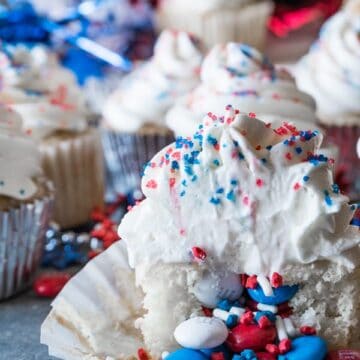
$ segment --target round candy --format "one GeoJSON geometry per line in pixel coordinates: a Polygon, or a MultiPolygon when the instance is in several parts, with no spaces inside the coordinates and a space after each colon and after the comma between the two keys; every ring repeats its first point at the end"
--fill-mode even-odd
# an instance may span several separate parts
{"type": "Polygon", "coordinates": [[[180,349],[165,357],[165,360],[208,360],[209,358],[205,355],[202,352],[190,349],[180,349]]]}
{"type": "Polygon", "coordinates": [[[270,305],[277,305],[288,301],[297,293],[298,289],[297,284],[292,286],[282,286],[278,288],[273,288],[274,296],[265,296],[264,292],[260,286],[258,286],[254,289],[247,289],[250,297],[255,301],[259,303],[270,305]]]}
{"type": "Polygon", "coordinates": [[[341,350],[331,351],[328,355],[326,359],[327,360],[359,360],[360,358],[360,350],[353,350],[343,349],[345,350],[341,350]]]}
{"type": "Polygon", "coordinates": [[[247,325],[243,324],[239,324],[239,325],[233,328],[230,332],[226,343],[231,350],[235,352],[242,352],[243,350],[250,349],[256,351],[260,351],[265,349],[266,345],[274,342],[276,338],[277,334],[276,328],[272,326],[265,328],[261,328],[254,324],[247,325]]]}
{"type": "Polygon", "coordinates": [[[284,355],[280,355],[277,360],[321,360],[325,359],[327,352],[327,346],[324,340],[317,336],[306,336],[300,337],[292,340],[292,349],[284,355]]]}
{"type": "Polygon", "coordinates": [[[222,320],[216,318],[204,317],[194,317],[185,321],[178,325],[174,332],[174,336],[177,342],[183,347],[193,349],[209,349],[214,348],[224,343],[228,335],[228,329],[222,320]]]}
{"type": "Polygon", "coordinates": [[[51,274],[39,276],[35,281],[33,285],[33,289],[38,296],[52,298],[56,296],[62,289],[71,277],[69,274],[63,273],[57,274],[51,274]]]}
{"type": "Polygon", "coordinates": [[[218,302],[223,299],[227,299],[233,301],[239,299],[243,291],[243,286],[241,285],[239,275],[232,273],[225,276],[219,277],[209,272],[206,272],[203,277],[196,283],[194,287],[193,292],[196,297],[201,303],[203,305],[210,308],[215,308],[218,302]]]}

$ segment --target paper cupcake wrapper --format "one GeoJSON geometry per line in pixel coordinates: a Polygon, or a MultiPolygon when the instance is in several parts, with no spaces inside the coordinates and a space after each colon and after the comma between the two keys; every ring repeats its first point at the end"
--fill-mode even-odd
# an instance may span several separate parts
{"type": "Polygon", "coordinates": [[[142,293],[135,285],[135,274],[128,264],[126,245],[120,241],[90,262],[75,276],[70,280],[52,304],[52,310],[41,326],[41,342],[49,347],[49,354],[62,359],[81,360],[87,357],[104,359],[108,356],[117,359],[136,359],[137,349],[144,346],[139,333],[134,326],[135,319],[142,315],[142,293]]]}
{"type": "Polygon", "coordinates": [[[171,1],[167,7],[165,2],[157,17],[159,26],[162,30],[167,28],[187,31],[200,37],[209,48],[219,43],[226,43],[230,41],[242,42],[263,50],[265,45],[266,29],[266,25],[273,8],[271,1],[261,1],[261,2],[242,7],[239,9],[226,9],[200,14],[188,12],[180,13],[171,8],[171,1]]]}
{"type": "Polygon", "coordinates": [[[326,131],[325,144],[336,144],[339,148],[339,155],[336,167],[336,170],[343,172],[345,182],[350,184],[349,191],[347,194],[351,200],[360,201],[360,159],[358,158],[356,148],[358,140],[360,136],[360,126],[324,126],[326,131]]]}
{"type": "Polygon", "coordinates": [[[102,137],[105,158],[106,172],[106,198],[109,200],[115,199],[116,194],[127,194],[132,191],[140,189],[141,179],[145,164],[150,161],[157,152],[174,141],[173,135],[144,135],[125,133],[120,133],[107,130],[103,130],[102,137]]]}
{"type": "Polygon", "coordinates": [[[63,228],[75,227],[83,224],[89,221],[91,212],[96,207],[103,207],[104,203],[104,170],[102,149],[99,132],[95,130],[91,130],[86,133],[70,139],[60,140],[55,143],[47,144],[43,144],[41,147],[43,158],[43,165],[46,176],[53,182],[56,190],[55,203],[54,220],[63,228]]]}
{"type": "Polygon", "coordinates": [[[0,211],[0,300],[10,297],[28,288],[32,283],[42,255],[45,233],[52,215],[53,205],[53,197],[50,196],[43,199],[34,201],[33,203],[23,204],[18,208],[7,211],[0,211]]]}

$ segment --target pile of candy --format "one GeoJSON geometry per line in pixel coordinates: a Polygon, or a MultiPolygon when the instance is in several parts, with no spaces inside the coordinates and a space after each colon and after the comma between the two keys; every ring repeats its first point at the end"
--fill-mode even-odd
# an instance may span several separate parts
{"type": "MultiPolygon", "coordinates": [[[[306,326],[296,329],[291,318],[292,310],[288,303],[300,288],[296,285],[291,286],[283,285],[282,277],[278,273],[274,273],[270,279],[263,276],[252,276],[231,274],[221,279],[217,286],[211,286],[211,277],[204,277],[195,289],[194,293],[198,300],[208,307],[203,307],[204,316],[194,316],[178,325],[174,332],[174,337],[181,348],[172,353],[164,352],[162,358],[168,360],[260,360],[321,360],[326,358],[328,352],[326,342],[316,334],[314,327],[306,326]]],[[[360,352],[346,350],[329,353],[329,359],[358,359],[360,352]],[[350,357],[342,357],[343,354],[350,357]]],[[[141,360],[150,359],[144,349],[139,349],[137,357],[141,360]]]]}

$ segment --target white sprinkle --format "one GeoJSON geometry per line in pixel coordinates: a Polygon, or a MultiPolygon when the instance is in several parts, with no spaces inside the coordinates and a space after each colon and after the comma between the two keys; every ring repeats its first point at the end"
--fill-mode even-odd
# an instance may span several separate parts
{"type": "Polygon", "coordinates": [[[290,337],[294,337],[298,335],[298,331],[296,330],[292,321],[290,318],[285,318],[283,319],[285,326],[286,330],[288,334],[290,337]]]}
{"type": "Polygon", "coordinates": [[[263,291],[265,296],[274,296],[273,290],[269,280],[264,276],[262,275],[258,275],[257,277],[257,281],[260,286],[261,287],[263,291]]]}
{"type": "Polygon", "coordinates": [[[228,317],[229,317],[230,313],[224,310],[216,308],[216,309],[213,310],[213,316],[220,319],[224,321],[227,321],[228,317]]]}
{"type": "Polygon", "coordinates": [[[275,314],[277,314],[278,310],[278,307],[274,305],[270,305],[259,303],[257,305],[257,309],[261,311],[269,311],[275,314]]]}
{"type": "Polygon", "coordinates": [[[288,335],[286,331],[285,325],[283,320],[280,316],[276,316],[276,323],[275,323],[277,331],[279,341],[281,341],[285,339],[288,339],[288,335]]]}
{"type": "Polygon", "coordinates": [[[231,306],[230,312],[231,314],[235,314],[236,315],[240,318],[245,312],[245,308],[237,307],[233,306],[232,308],[231,306]]]}

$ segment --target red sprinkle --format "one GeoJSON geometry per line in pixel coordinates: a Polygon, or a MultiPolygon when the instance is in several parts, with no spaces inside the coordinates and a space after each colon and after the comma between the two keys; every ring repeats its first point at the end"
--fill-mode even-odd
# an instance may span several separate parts
{"type": "Polygon", "coordinates": [[[267,344],[265,348],[267,352],[269,352],[271,354],[278,355],[279,353],[279,349],[277,345],[273,344],[267,344]]]}
{"type": "Polygon", "coordinates": [[[169,184],[170,188],[174,187],[175,183],[176,183],[176,179],[174,178],[170,178],[169,180],[169,184]]]}
{"type": "Polygon", "coordinates": [[[252,324],[254,319],[254,316],[253,312],[249,311],[247,311],[242,315],[240,319],[240,323],[244,325],[248,325],[252,324]]]}
{"type": "Polygon", "coordinates": [[[282,286],[283,284],[283,279],[281,275],[279,273],[275,272],[274,272],[271,277],[271,284],[274,288],[278,288],[282,286]]]}
{"type": "Polygon", "coordinates": [[[259,178],[257,179],[256,180],[256,184],[258,187],[262,187],[264,184],[263,180],[259,178]]]}
{"type": "Polygon", "coordinates": [[[211,356],[211,360],[225,360],[224,354],[221,352],[215,352],[217,353],[212,353],[211,356]]]}
{"type": "Polygon", "coordinates": [[[285,157],[289,160],[293,159],[292,158],[292,154],[288,152],[289,153],[286,153],[285,157]]]}
{"type": "Polygon", "coordinates": [[[203,261],[206,259],[207,255],[205,251],[199,247],[192,247],[192,253],[195,259],[203,261]]]}
{"type": "Polygon", "coordinates": [[[202,308],[203,312],[206,317],[213,317],[213,310],[209,308],[203,307],[202,308]]]}
{"type": "Polygon", "coordinates": [[[284,339],[280,341],[279,346],[278,344],[280,354],[284,354],[290,351],[292,346],[291,340],[289,339],[284,339]]]}
{"type": "Polygon", "coordinates": [[[256,288],[258,284],[257,280],[257,276],[256,275],[252,275],[247,278],[245,287],[249,289],[250,287],[250,289],[254,289],[256,288]]]}
{"type": "Polygon", "coordinates": [[[146,185],[147,188],[156,189],[158,185],[157,186],[157,182],[153,179],[152,179],[148,181],[146,185]]]}
{"type": "Polygon", "coordinates": [[[149,360],[149,357],[146,351],[142,348],[139,348],[137,354],[138,352],[138,359],[141,360],[149,360]]]}
{"type": "Polygon", "coordinates": [[[272,322],[269,320],[267,316],[264,316],[260,317],[260,318],[258,322],[259,327],[262,329],[268,328],[272,326],[272,322]]]}
{"type": "Polygon", "coordinates": [[[316,329],[314,327],[308,326],[303,326],[300,328],[300,332],[304,335],[315,335],[316,333],[316,329]]]}
{"type": "Polygon", "coordinates": [[[301,187],[301,186],[298,182],[294,184],[293,189],[296,191],[300,189],[301,187]]]}
{"type": "Polygon", "coordinates": [[[248,114],[250,118],[256,118],[256,114],[253,112],[251,112],[248,114]]]}

